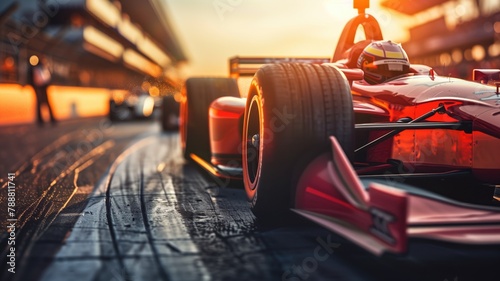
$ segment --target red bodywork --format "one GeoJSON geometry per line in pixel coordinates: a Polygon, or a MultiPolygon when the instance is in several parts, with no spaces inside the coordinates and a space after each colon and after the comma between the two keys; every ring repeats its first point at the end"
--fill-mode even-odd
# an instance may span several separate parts
{"type": "Polygon", "coordinates": [[[352,86],[354,101],[354,111],[360,119],[375,121],[394,122],[407,117],[414,119],[443,104],[446,108],[447,114],[437,114],[426,120],[432,122],[472,121],[472,133],[447,129],[408,130],[401,132],[385,144],[385,148],[373,148],[367,157],[367,162],[386,162],[387,158],[397,159],[413,166],[414,172],[425,171],[442,171],[469,168],[479,180],[496,184],[500,183],[500,174],[492,171],[500,171],[500,104],[500,99],[488,99],[496,96],[494,87],[458,79],[437,76],[433,78],[426,75],[418,75],[397,80],[379,85],[370,85],[360,81],[355,81],[352,86]],[[374,120],[373,116],[381,116],[374,120]]]}
{"type": "Polygon", "coordinates": [[[228,97],[222,97],[213,102],[209,110],[209,124],[211,152],[212,155],[211,160],[212,164],[217,166],[232,167],[241,167],[241,154],[242,150],[241,141],[241,119],[245,109],[246,99],[242,98],[228,97]]]}
{"type": "MultiPolygon", "coordinates": [[[[423,238],[465,244],[500,244],[500,209],[463,203],[424,192],[417,192],[417,188],[406,190],[389,179],[384,182],[361,182],[359,176],[371,170],[366,168],[355,170],[332,136],[332,155],[326,154],[313,161],[303,172],[296,190],[294,211],[352,240],[375,254],[387,252],[403,253],[407,248],[408,238],[423,238]]],[[[372,166],[383,165],[389,159],[401,160],[411,173],[446,173],[461,170],[470,170],[477,181],[500,185],[500,102],[495,87],[453,78],[418,74],[378,85],[370,85],[359,79],[359,70],[341,68],[350,79],[353,98],[353,108],[357,119],[364,123],[379,122],[395,122],[403,118],[414,119],[441,105],[446,109],[446,114],[436,114],[425,121],[444,122],[471,121],[472,132],[448,129],[406,130],[383,142],[368,149],[364,158],[355,160],[372,166]]],[[[222,98],[215,101],[210,108],[210,125],[212,157],[212,165],[236,167],[241,164],[241,120],[245,107],[245,98],[222,98]]],[[[364,143],[380,135],[380,131],[373,131],[357,142],[364,143]]],[[[429,190],[440,182],[428,182],[429,190]]],[[[329,64],[333,67],[342,66],[338,64],[329,64]]]]}
{"type": "MultiPolygon", "coordinates": [[[[311,59],[309,63],[321,63],[339,68],[350,82],[356,123],[356,141],[359,148],[389,131],[379,127],[384,125],[399,124],[414,120],[434,110],[436,114],[431,115],[419,124],[468,124],[466,128],[457,129],[451,128],[405,129],[391,137],[356,154],[354,161],[349,161],[335,138],[331,137],[332,151],[318,157],[304,169],[295,188],[295,202],[292,210],[342,235],[377,255],[387,252],[405,253],[410,238],[421,238],[461,244],[500,244],[500,208],[458,201],[431,191],[440,187],[440,176],[446,177],[457,172],[467,172],[479,186],[490,184],[492,196],[494,186],[500,190],[500,94],[497,87],[438,75],[428,67],[420,65],[411,65],[412,74],[377,85],[370,85],[363,81],[363,71],[353,67],[353,62],[360,51],[353,42],[355,32],[360,24],[364,27],[366,38],[372,40],[381,40],[382,36],[377,22],[373,17],[363,14],[350,21],[345,28],[331,62],[323,59],[311,59]],[[425,181],[417,187],[401,184],[397,173],[385,176],[392,160],[402,164],[400,173],[408,175],[432,175],[432,180],[425,181]],[[377,130],[357,130],[367,124],[380,124],[377,130]]],[[[212,165],[219,167],[241,167],[242,116],[245,110],[245,98],[221,98],[211,103],[209,120],[212,157],[212,165]]],[[[250,64],[262,63],[303,62],[304,59],[233,58],[230,63],[231,77],[255,73],[256,68],[241,69],[239,64],[245,61],[250,64]]],[[[483,83],[493,73],[498,76],[500,70],[478,72],[483,83]]]]}
{"type": "MultiPolygon", "coordinates": [[[[500,169],[500,110],[500,98],[495,99],[495,87],[453,78],[423,75],[416,75],[377,85],[370,85],[361,80],[351,82],[353,98],[353,108],[357,118],[365,123],[380,122],[395,122],[403,118],[416,118],[443,104],[448,114],[437,114],[425,121],[438,122],[471,121],[473,133],[446,129],[407,130],[400,133],[393,138],[369,150],[364,161],[372,163],[384,163],[389,159],[397,159],[411,165],[415,172],[422,171],[443,171],[470,168],[479,180],[495,184],[500,183],[500,173],[492,173],[500,169]]],[[[236,98],[224,97],[215,101],[210,108],[210,123],[212,158],[213,165],[225,165],[241,158],[241,120],[245,107],[245,98],[236,98]]],[[[346,78],[359,78],[359,70],[340,69],[346,73],[346,78]]],[[[368,136],[373,140],[378,132],[368,136]]],[[[356,138],[362,143],[369,140],[356,138]]]]}

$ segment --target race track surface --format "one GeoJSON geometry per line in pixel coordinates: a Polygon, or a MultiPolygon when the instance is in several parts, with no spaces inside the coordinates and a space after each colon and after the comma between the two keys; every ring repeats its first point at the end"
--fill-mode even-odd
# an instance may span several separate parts
{"type": "Polygon", "coordinates": [[[59,281],[107,280],[304,280],[496,280],[494,262],[500,261],[482,260],[467,249],[431,244],[420,241],[412,243],[410,252],[416,256],[376,258],[344,239],[318,226],[294,216],[278,224],[264,225],[255,219],[250,210],[241,184],[212,178],[197,166],[182,158],[178,132],[163,133],[155,121],[112,123],[102,117],[62,122],[55,126],[46,125],[43,129],[32,125],[0,127],[0,219],[2,223],[0,280],[34,280],[59,281]],[[8,173],[15,173],[15,206],[12,215],[8,212],[8,173]],[[11,233],[6,230],[14,218],[15,245],[9,245],[11,233]],[[15,248],[14,264],[10,264],[12,251],[11,247],[15,248]],[[420,259],[422,254],[431,258],[420,259]]]}

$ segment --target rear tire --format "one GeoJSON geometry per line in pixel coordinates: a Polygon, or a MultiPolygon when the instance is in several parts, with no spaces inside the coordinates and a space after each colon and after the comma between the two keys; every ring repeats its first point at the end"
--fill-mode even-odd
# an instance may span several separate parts
{"type": "Polygon", "coordinates": [[[335,67],[310,64],[271,64],[263,67],[256,73],[249,90],[244,118],[243,139],[243,174],[245,189],[255,215],[263,220],[276,220],[287,214],[290,206],[295,174],[300,174],[310,160],[329,149],[330,144],[329,137],[336,136],[347,155],[353,155],[354,131],[354,118],[352,100],[349,84],[342,72],[335,67]]]}
{"type": "Polygon", "coordinates": [[[189,160],[191,154],[195,154],[210,163],[211,152],[210,151],[209,125],[209,108],[211,103],[218,98],[225,96],[239,97],[239,92],[236,80],[231,78],[191,78],[186,81],[183,91],[183,98],[181,104],[181,139],[184,157],[189,160]]]}

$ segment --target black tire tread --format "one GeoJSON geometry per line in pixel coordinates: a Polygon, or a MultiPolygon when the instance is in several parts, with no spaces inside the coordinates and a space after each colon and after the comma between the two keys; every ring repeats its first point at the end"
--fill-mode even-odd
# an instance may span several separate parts
{"type": "Polygon", "coordinates": [[[348,82],[342,72],[334,67],[310,64],[294,64],[272,64],[262,67],[256,74],[257,79],[265,100],[264,113],[264,124],[271,119],[274,107],[281,111],[284,107],[295,116],[282,132],[275,133],[273,137],[273,143],[264,145],[262,155],[263,159],[261,177],[258,184],[257,194],[252,200],[252,210],[259,217],[265,217],[280,216],[290,208],[292,182],[292,176],[299,162],[306,154],[310,158],[328,150],[330,144],[329,136],[336,136],[347,154],[351,155],[353,150],[354,118],[352,107],[352,99],[348,82]]]}

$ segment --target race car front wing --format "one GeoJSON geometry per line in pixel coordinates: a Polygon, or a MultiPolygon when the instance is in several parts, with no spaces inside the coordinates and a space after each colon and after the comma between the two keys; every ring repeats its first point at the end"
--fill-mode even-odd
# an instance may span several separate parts
{"type": "Polygon", "coordinates": [[[376,255],[381,255],[386,252],[400,254],[407,252],[409,239],[417,238],[471,245],[500,245],[500,208],[459,202],[419,188],[387,180],[364,178],[360,179],[335,137],[331,137],[332,155],[323,155],[317,158],[308,165],[298,182],[293,211],[343,236],[376,255]]]}

